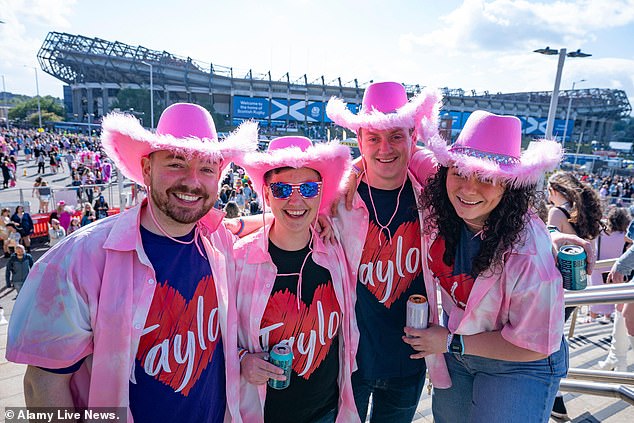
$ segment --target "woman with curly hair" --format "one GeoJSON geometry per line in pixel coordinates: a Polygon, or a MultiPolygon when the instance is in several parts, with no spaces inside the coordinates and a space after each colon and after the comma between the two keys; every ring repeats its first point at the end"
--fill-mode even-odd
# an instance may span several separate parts
{"type": "MultiPolygon", "coordinates": [[[[588,241],[593,241],[599,236],[604,227],[602,220],[602,209],[600,200],[598,195],[590,185],[580,181],[571,172],[557,172],[548,179],[548,189],[549,201],[555,206],[550,209],[548,217],[548,225],[553,226],[561,232],[576,235],[588,241]]],[[[553,416],[562,419],[567,418],[567,410],[562,396],[559,392],[555,400],[552,412],[553,416]]],[[[576,307],[565,307],[565,322],[569,319],[576,307]]]]}
{"type": "Polygon", "coordinates": [[[555,167],[563,155],[560,146],[553,141],[541,141],[521,155],[521,121],[515,117],[494,115],[481,110],[471,114],[455,144],[448,146],[441,140],[431,140],[428,145],[439,164],[438,170],[423,190],[422,201],[425,223],[423,247],[423,270],[425,279],[430,279],[440,286],[444,322],[442,326],[432,324],[426,329],[405,328],[405,339],[417,352],[411,358],[421,358],[431,354],[443,353],[452,386],[447,389],[434,389],[432,408],[435,422],[510,421],[521,416],[522,421],[547,422],[560,380],[566,373],[568,365],[567,345],[563,338],[563,295],[562,280],[551,252],[551,243],[547,229],[534,210],[536,184],[544,172],[555,167]]]}

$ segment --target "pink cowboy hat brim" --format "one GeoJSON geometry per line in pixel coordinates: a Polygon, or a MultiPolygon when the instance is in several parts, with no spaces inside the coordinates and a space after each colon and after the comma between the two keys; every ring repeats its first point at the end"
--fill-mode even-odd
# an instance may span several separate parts
{"type": "Polygon", "coordinates": [[[256,191],[262,198],[264,182],[264,175],[270,170],[282,167],[290,167],[298,169],[304,167],[313,169],[321,175],[322,181],[322,195],[320,213],[329,214],[331,204],[339,195],[341,191],[341,184],[345,182],[345,177],[350,171],[350,149],[334,140],[333,142],[315,144],[303,151],[298,147],[290,147],[267,152],[249,153],[244,156],[242,166],[250,177],[256,191]]]}
{"type": "Polygon", "coordinates": [[[515,188],[535,184],[542,178],[545,172],[554,170],[560,162],[563,156],[563,150],[560,144],[554,141],[547,140],[535,141],[529,144],[528,148],[522,153],[518,163],[514,164],[500,164],[493,160],[457,152],[451,151],[451,145],[447,145],[445,140],[438,136],[427,141],[427,147],[434,155],[439,164],[446,167],[455,166],[466,175],[476,174],[484,178],[505,181],[515,188]]]}
{"type": "Polygon", "coordinates": [[[395,128],[417,128],[419,135],[423,140],[437,133],[441,95],[436,89],[425,88],[393,113],[384,113],[374,110],[365,113],[353,114],[347,107],[344,101],[334,97],[329,100],[326,107],[327,116],[336,124],[356,132],[361,128],[369,128],[377,130],[383,130],[395,128]]]}
{"type": "Polygon", "coordinates": [[[257,150],[257,124],[253,122],[245,122],[222,142],[216,139],[184,138],[179,138],[169,135],[161,135],[155,134],[143,128],[137,119],[132,116],[113,112],[104,118],[102,124],[102,146],[107,155],[122,172],[125,176],[139,184],[144,185],[141,162],[141,158],[147,156],[152,152],[164,150],[180,152],[187,155],[196,154],[210,157],[216,160],[221,160],[221,173],[231,161],[240,161],[245,152],[257,150]]]}

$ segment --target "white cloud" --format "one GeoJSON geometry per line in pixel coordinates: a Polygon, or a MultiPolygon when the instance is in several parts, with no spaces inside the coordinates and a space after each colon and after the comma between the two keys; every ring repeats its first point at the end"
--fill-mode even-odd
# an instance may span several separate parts
{"type": "Polygon", "coordinates": [[[483,49],[498,51],[529,48],[546,43],[582,44],[595,39],[595,31],[624,26],[634,22],[634,0],[603,1],[593,0],[578,1],[534,2],[523,0],[465,0],[463,4],[447,15],[440,18],[442,28],[426,34],[407,33],[401,36],[401,47],[406,51],[412,51],[418,47],[437,48],[452,51],[458,50],[462,52],[483,49]]]}

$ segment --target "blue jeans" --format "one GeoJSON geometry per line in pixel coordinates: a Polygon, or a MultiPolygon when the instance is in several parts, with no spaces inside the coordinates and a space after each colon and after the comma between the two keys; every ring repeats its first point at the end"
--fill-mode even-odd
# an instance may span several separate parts
{"type": "Polygon", "coordinates": [[[566,375],[568,367],[568,344],[562,339],[560,350],[544,359],[531,362],[515,362],[491,359],[476,356],[445,353],[445,358],[452,381],[452,387],[448,389],[434,389],[432,403],[433,418],[436,423],[480,422],[548,422],[560,379],[566,375]]]}
{"type": "Polygon", "coordinates": [[[366,419],[371,393],[373,399],[370,414],[370,423],[396,423],[405,422],[410,423],[413,419],[425,381],[425,372],[411,376],[368,380],[360,377],[358,371],[352,374],[352,384],[356,406],[362,422],[366,419]]]}

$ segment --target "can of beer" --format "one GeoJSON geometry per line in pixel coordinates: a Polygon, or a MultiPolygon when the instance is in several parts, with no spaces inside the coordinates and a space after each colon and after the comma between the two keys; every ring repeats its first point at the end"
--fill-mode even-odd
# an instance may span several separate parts
{"type": "Polygon", "coordinates": [[[406,326],[417,329],[424,329],[428,327],[429,311],[427,299],[422,295],[416,294],[410,296],[407,302],[406,321],[406,326]]]}
{"type": "Polygon", "coordinates": [[[586,253],[582,247],[574,245],[565,245],[560,248],[557,257],[558,267],[562,275],[564,289],[569,290],[581,290],[585,289],[587,285],[586,262],[586,253]]]}
{"type": "Polygon", "coordinates": [[[286,342],[277,344],[273,347],[269,354],[269,362],[283,369],[286,380],[282,381],[271,379],[269,379],[268,384],[271,388],[279,390],[287,388],[290,384],[292,365],[292,361],[293,357],[292,350],[286,342]]]}

